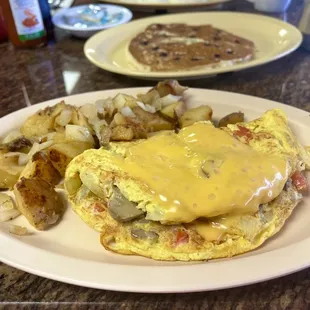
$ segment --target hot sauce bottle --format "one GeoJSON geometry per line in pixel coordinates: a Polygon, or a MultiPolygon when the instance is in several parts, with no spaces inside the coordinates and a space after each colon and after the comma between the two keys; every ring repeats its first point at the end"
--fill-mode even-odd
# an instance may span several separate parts
{"type": "Polygon", "coordinates": [[[48,40],[46,28],[45,28],[41,10],[39,0],[1,0],[0,4],[2,8],[7,25],[9,38],[13,45],[17,47],[36,47],[41,46],[46,44],[48,40]]]}

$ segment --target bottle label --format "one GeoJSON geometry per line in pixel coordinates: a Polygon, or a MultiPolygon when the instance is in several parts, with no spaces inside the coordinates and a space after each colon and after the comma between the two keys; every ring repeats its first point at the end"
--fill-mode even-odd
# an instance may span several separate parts
{"type": "Polygon", "coordinates": [[[9,0],[11,7],[16,28],[20,41],[25,41],[37,39],[45,36],[45,30],[43,22],[40,8],[38,0],[9,0]]]}

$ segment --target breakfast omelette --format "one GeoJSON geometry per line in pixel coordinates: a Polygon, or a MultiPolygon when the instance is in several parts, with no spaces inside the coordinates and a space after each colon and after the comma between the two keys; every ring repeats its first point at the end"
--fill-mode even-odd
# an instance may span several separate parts
{"type": "Polygon", "coordinates": [[[258,119],[217,129],[211,122],[199,122],[175,132],[162,132],[146,140],[122,143],[110,143],[109,149],[88,150],[72,160],[67,169],[65,179],[65,186],[73,209],[89,226],[101,233],[101,243],[106,249],[117,253],[143,256],[159,260],[204,260],[234,256],[254,249],[279,231],[296,206],[302,199],[302,193],[307,190],[307,182],[302,171],[310,167],[310,158],[303,146],[299,143],[288,125],[286,116],[281,110],[275,109],[266,112],[258,119]]]}

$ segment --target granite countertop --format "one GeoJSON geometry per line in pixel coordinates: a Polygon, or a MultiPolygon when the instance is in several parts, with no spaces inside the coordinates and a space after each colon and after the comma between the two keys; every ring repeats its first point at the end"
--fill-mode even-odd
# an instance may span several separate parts
{"type": "MultiPolygon", "coordinates": [[[[277,279],[258,284],[221,291],[180,294],[138,294],[96,290],[66,284],[32,275],[0,263],[0,309],[57,309],[98,309],[210,309],[307,309],[310,304],[310,269],[305,270],[277,279]]],[[[8,43],[0,43],[0,117],[23,107],[57,97],[91,91],[124,87],[150,86],[152,82],[138,80],[106,72],[92,65],[83,55],[83,47],[84,41],[73,38],[60,31],[56,31],[57,41],[44,48],[33,50],[16,50],[8,43]]],[[[266,98],[301,108],[310,112],[310,53],[301,48],[293,53],[269,64],[239,72],[224,74],[208,79],[184,81],[183,84],[194,87],[224,90],[266,98]]],[[[303,6],[303,1],[294,0],[287,13],[276,16],[294,24],[298,22],[303,6]]],[[[224,5],[224,9],[253,12],[251,3],[239,0],[224,5]]],[[[150,13],[135,13],[135,18],[150,15],[150,13]]]]}

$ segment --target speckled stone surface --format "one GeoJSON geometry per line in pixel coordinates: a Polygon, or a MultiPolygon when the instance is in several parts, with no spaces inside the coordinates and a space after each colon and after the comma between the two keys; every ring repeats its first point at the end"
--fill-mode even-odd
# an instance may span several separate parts
{"type": "MultiPolygon", "coordinates": [[[[236,309],[240,310],[257,309],[310,309],[310,269],[277,279],[249,286],[220,291],[183,294],[137,294],[95,290],[61,283],[32,275],[0,263],[0,309],[170,309],[236,309]]],[[[72,38],[57,30],[57,42],[41,49],[31,50],[15,50],[7,43],[0,44],[0,117],[23,107],[30,103],[35,104],[50,99],[67,95],[112,88],[145,86],[152,85],[152,82],[136,80],[106,72],[93,66],[83,55],[83,47],[84,41],[72,38]]],[[[183,84],[194,87],[224,90],[257,96],[285,103],[310,111],[310,53],[300,48],[289,56],[266,65],[239,72],[226,74],[211,78],[195,81],[184,81],[183,84]]],[[[294,0],[287,13],[276,16],[295,24],[298,22],[303,8],[303,0],[294,0]]],[[[224,6],[224,9],[253,12],[251,3],[243,1],[234,1],[224,6]]],[[[135,13],[136,18],[149,15],[149,13],[135,13]]]]}

